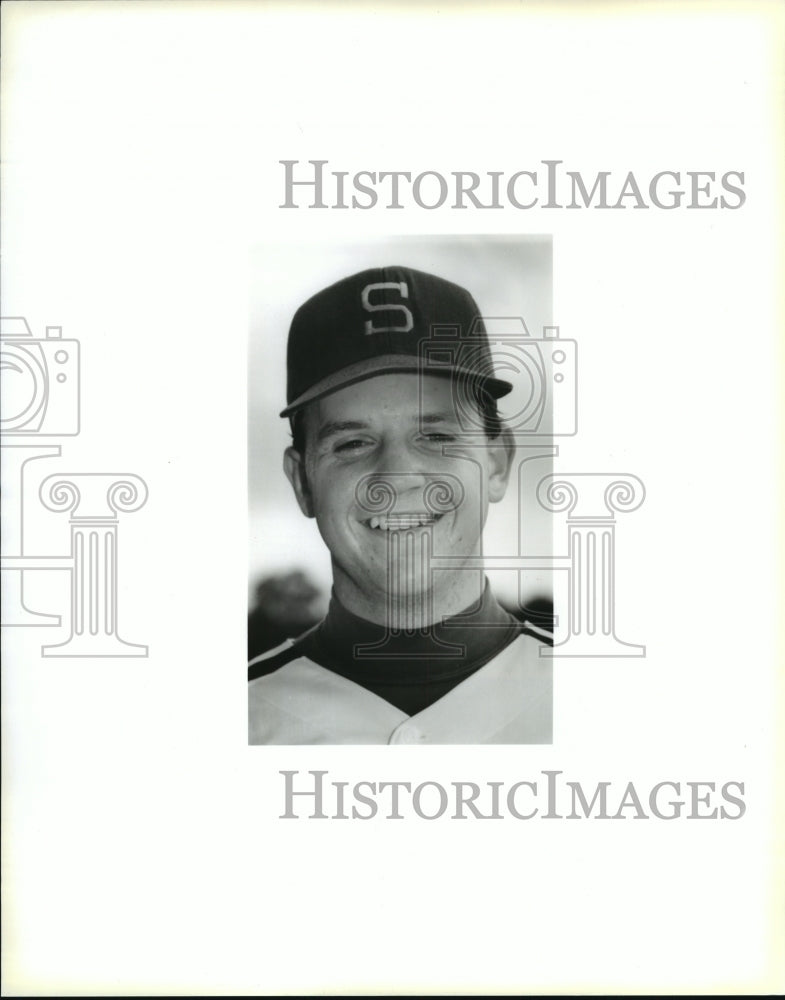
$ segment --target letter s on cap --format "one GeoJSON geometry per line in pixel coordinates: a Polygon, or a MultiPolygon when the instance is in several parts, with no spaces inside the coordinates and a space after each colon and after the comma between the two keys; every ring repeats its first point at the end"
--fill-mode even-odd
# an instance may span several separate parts
{"type": "Polygon", "coordinates": [[[371,293],[377,290],[386,289],[397,290],[402,298],[408,298],[408,286],[406,282],[383,282],[369,284],[363,288],[361,295],[362,304],[364,309],[369,312],[398,310],[404,314],[404,325],[373,326],[373,319],[365,320],[365,335],[388,332],[410,332],[414,327],[413,316],[409,308],[405,304],[385,303],[372,304],[370,300],[371,293]]]}

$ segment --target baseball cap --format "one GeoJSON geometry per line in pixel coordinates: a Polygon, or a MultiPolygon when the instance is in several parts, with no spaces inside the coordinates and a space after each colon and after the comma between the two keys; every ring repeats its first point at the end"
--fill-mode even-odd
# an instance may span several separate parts
{"type": "Polygon", "coordinates": [[[290,325],[287,356],[287,405],[280,415],[286,418],[307,403],[375,375],[398,372],[465,376],[495,399],[510,393],[511,383],[495,378],[488,337],[476,303],[467,289],[434,275],[398,265],[365,270],[342,280],[317,293],[298,308],[290,325]],[[444,350],[423,352],[422,341],[429,342],[437,335],[444,350]],[[471,348],[463,351],[461,338],[469,338],[471,348]]]}

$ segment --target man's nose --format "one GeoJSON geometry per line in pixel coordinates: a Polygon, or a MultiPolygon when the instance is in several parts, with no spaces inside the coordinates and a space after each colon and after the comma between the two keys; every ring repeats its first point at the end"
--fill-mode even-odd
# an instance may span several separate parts
{"type": "Polygon", "coordinates": [[[424,495],[430,482],[428,458],[404,440],[392,438],[385,441],[382,447],[377,450],[372,471],[368,472],[357,485],[357,499],[361,508],[372,513],[386,514],[403,510],[424,511],[424,495]]]}
{"type": "Polygon", "coordinates": [[[357,484],[355,492],[358,505],[369,514],[393,514],[407,512],[428,512],[434,514],[441,514],[457,508],[463,503],[465,491],[462,482],[457,476],[443,472],[432,475],[410,470],[398,471],[386,468],[363,475],[357,484]]]}
{"type": "Polygon", "coordinates": [[[405,476],[412,479],[412,484],[416,486],[415,479],[423,487],[430,468],[429,457],[406,440],[393,438],[384,442],[383,447],[378,451],[376,468],[378,473],[384,475],[385,473],[405,476]]]}

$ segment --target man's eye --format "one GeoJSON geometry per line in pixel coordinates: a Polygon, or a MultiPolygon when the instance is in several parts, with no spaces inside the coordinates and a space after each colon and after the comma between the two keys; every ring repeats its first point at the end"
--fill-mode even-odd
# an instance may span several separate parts
{"type": "Polygon", "coordinates": [[[337,452],[350,453],[361,449],[369,445],[369,442],[362,439],[350,439],[352,440],[340,442],[336,445],[334,450],[337,452]]]}
{"type": "Polygon", "coordinates": [[[455,435],[443,432],[436,432],[424,435],[425,441],[436,443],[443,443],[454,442],[456,439],[455,435]]]}

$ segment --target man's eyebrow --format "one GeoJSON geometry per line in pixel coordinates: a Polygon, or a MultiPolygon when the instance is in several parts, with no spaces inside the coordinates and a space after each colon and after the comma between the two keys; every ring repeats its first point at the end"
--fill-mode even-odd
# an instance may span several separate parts
{"type": "Polygon", "coordinates": [[[369,424],[363,421],[351,420],[345,421],[329,421],[322,425],[318,430],[316,439],[318,443],[333,435],[347,431],[364,430],[368,429],[369,424]]]}
{"type": "Polygon", "coordinates": [[[418,414],[413,419],[420,424],[455,423],[459,422],[456,414],[447,411],[438,412],[418,414]]]}

